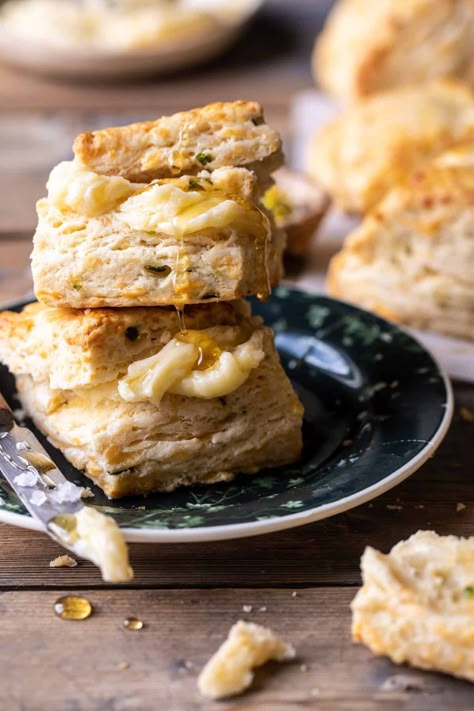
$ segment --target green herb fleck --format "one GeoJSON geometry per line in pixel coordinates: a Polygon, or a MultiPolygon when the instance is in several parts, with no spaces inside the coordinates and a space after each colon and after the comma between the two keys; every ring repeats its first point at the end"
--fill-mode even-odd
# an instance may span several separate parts
{"type": "Polygon", "coordinates": [[[171,268],[167,265],[146,265],[145,268],[148,271],[156,275],[159,275],[163,277],[167,276],[171,272],[171,268]]]}
{"type": "Polygon", "coordinates": [[[470,599],[474,598],[474,588],[473,586],[469,586],[465,588],[463,594],[466,598],[470,599]]]}
{"type": "Polygon", "coordinates": [[[129,326],[125,331],[125,337],[129,340],[133,342],[137,340],[139,333],[138,329],[134,326],[129,326]]]}
{"type": "Polygon", "coordinates": [[[263,116],[259,116],[251,119],[253,124],[256,126],[258,126],[264,124],[264,120],[263,116]]]}
{"type": "Polygon", "coordinates": [[[81,290],[82,288],[82,284],[80,283],[73,283],[72,286],[73,289],[77,291],[81,290]]]}
{"type": "Polygon", "coordinates": [[[197,154],[196,155],[195,157],[197,161],[198,161],[204,166],[213,161],[213,159],[212,155],[208,153],[201,152],[197,154]]]}
{"type": "Polygon", "coordinates": [[[188,188],[191,190],[202,190],[204,189],[200,182],[192,178],[189,181],[188,188]]]}

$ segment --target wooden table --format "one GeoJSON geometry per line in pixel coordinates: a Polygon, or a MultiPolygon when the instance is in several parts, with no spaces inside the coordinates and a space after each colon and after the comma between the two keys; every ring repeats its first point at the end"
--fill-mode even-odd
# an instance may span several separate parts
{"type": "MultiPolygon", "coordinates": [[[[461,406],[474,408],[474,387],[456,383],[456,413],[451,430],[435,457],[405,483],[372,503],[317,524],[254,539],[204,544],[130,546],[136,575],[132,585],[118,588],[104,585],[95,567],[83,561],[76,569],[50,569],[47,563],[61,552],[54,543],[42,535],[1,524],[0,569],[0,709],[6,711],[186,711],[208,709],[279,711],[371,711],[375,709],[417,711],[474,709],[474,689],[467,683],[394,665],[351,643],[349,604],[359,584],[359,558],[367,543],[384,550],[419,529],[433,528],[441,534],[474,535],[474,507],[472,459],[473,424],[459,417],[461,406]],[[200,698],[196,686],[197,673],[235,621],[241,617],[273,627],[298,649],[296,662],[259,670],[252,691],[238,699],[215,705],[200,698]],[[94,606],[94,615],[84,622],[63,622],[53,615],[54,600],[66,592],[83,593],[94,606]],[[130,614],[144,619],[145,627],[138,633],[122,628],[122,620],[130,614]]],[[[268,119],[289,136],[288,106],[293,93],[311,85],[309,51],[327,2],[270,2],[248,33],[226,57],[190,73],[160,80],[107,86],[69,86],[0,69],[0,195],[0,301],[21,295],[29,288],[28,257],[34,221],[34,199],[43,193],[46,176],[54,163],[69,156],[72,137],[81,129],[168,112],[218,99],[255,98],[264,102],[268,119]]]]}

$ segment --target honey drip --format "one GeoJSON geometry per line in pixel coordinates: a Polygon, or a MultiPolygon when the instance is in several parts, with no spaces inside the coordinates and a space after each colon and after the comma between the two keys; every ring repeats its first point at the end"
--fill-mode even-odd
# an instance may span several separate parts
{"type": "Polygon", "coordinates": [[[271,235],[271,227],[270,220],[260,208],[253,206],[253,209],[258,211],[262,219],[262,224],[261,229],[255,235],[256,261],[256,276],[257,286],[256,295],[259,300],[265,300],[269,298],[271,292],[271,288],[268,261],[268,248],[271,235]]]}
{"type": "Polygon", "coordinates": [[[191,343],[197,347],[199,354],[194,370],[205,370],[211,367],[215,364],[222,352],[217,343],[207,334],[198,330],[188,330],[190,331],[181,332],[176,338],[176,340],[186,343],[191,343]]]}
{"type": "Polygon", "coordinates": [[[187,332],[185,320],[185,309],[184,305],[177,305],[176,303],[175,307],[178,319],[179,325],[179,330],[182,335],[186,334],[187,332]]]}
{"type": "Polygon", "coordinates": [[[83,620],[88,618],[92,613],[93,609],[91,603],[84,597],[69,595],[58,598],[54,605],[54,611],[57,616],[65,620],[83,620]]]}
{"type": "Polygon", "coordinates": [[[133,631],[138,631],[142,630],[144,626],[144,622],[139,618],[133,617],[129,617],[124,619],[122,624],[125,629],[133,631]]]}

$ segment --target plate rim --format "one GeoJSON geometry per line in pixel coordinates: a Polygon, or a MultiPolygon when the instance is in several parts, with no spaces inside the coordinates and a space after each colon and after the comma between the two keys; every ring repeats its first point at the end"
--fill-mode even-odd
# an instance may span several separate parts
{"type": "MultiPolygon", "coordinates": [[[[431,357],[443,383],[446,395],[446,401],[443,405],[444,413],[434,434],[422,449],[406,463],[379,481],[355,493],[332,502],[314,507],[306,511],[293,513],[257,521],[191,528],[179,528],[167,529],[163,528],[139,529],[127,527],[120,527],[126,541],[132,543],[196,543],[244,538],[276,532],[312,523],[339,514],[363,504],[381,495],[406,479],[417,470],[432,456],[446,436],[454,414],[454,398],[451,382],[444,369],[430,351],[413,334],[396,324],[392,324],[399,330],[406,334],[413,340],[431,357]]],[[[45,527],[31,516],[7,511],[0,507],[0,522],[26,529],[45,533],[45,527]]],[[[291,291],[312,296],[319,295],[292,287],[291,291]]]]}

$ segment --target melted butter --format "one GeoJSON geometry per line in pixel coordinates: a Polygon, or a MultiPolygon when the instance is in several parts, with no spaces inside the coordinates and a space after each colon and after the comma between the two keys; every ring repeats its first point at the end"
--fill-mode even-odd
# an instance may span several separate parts
{"type": "Polygon", "coordinates": [[[256,265],[255,264],[257,298],[264,299],[268,298],[270,291],[267,257],[268,244],[271,233],[270,223],[264,212],[250,200],[239,195],[227,193],[214,187],[211,181],[204,178],[181,177],[177,179],[151,184],[140,190],[120,206],[117,215],[132,228],[172,235],[178,242],[174,272],[175,304],[180,305],[187,303],[191,287],[190,260],[186,252],[186,236],[207,229],[234,229],[253,236],[255,245],[256,265]]]}
{"type": "Polygon", "coordinates": [[[163,395],[167,392],[188,397],[197,397],[207,399],[228,395],[244,383],[252,370],[258,367],[265,354],[263,348],[263,332],[260,330],[253,333],[249,339],[230,350],[222,350],[216,341],[205,331],[187,331],[174,337],[156,355],[132,363],[129,367],[126,376],[118,381],[118,392],[123,399],[130,402],[150,401],[159,406],[163,395]]]}
{"type": "Polygon", "coordinates": [[[128,550],[121,531],[113,519],[90,507],[84,507],[72,514],[58,514],[47,523],[47,529],[57,541],[79,555],[91,561],[100,568],[103,579],[107,582],[126,582],[133,577],[133,572],[128,563],[128,550]]]}
{"type": "Polygon", "coordinates": [[[48,197],[52,204],[61,210],[66,211],[70,210],[82,215],[93,217],[109,212],[136,192],[143,185],[132,183],[125,179],[118,176],[106,176],[100,175],[81,166],[75,161],[66,161],[59,164],[52,170],[47,183],[48,197]]]}
{"type": "Polygon", "coordinates": [[[211,367],[215,364],[222,352],[216,341],[209,336],[206,332],[197,330],[191,330],[182,332],[175,337],[179,342],[190,343],[197,347],[198,354],[197,361],[193,369],[202,371],[211,367]]]}

